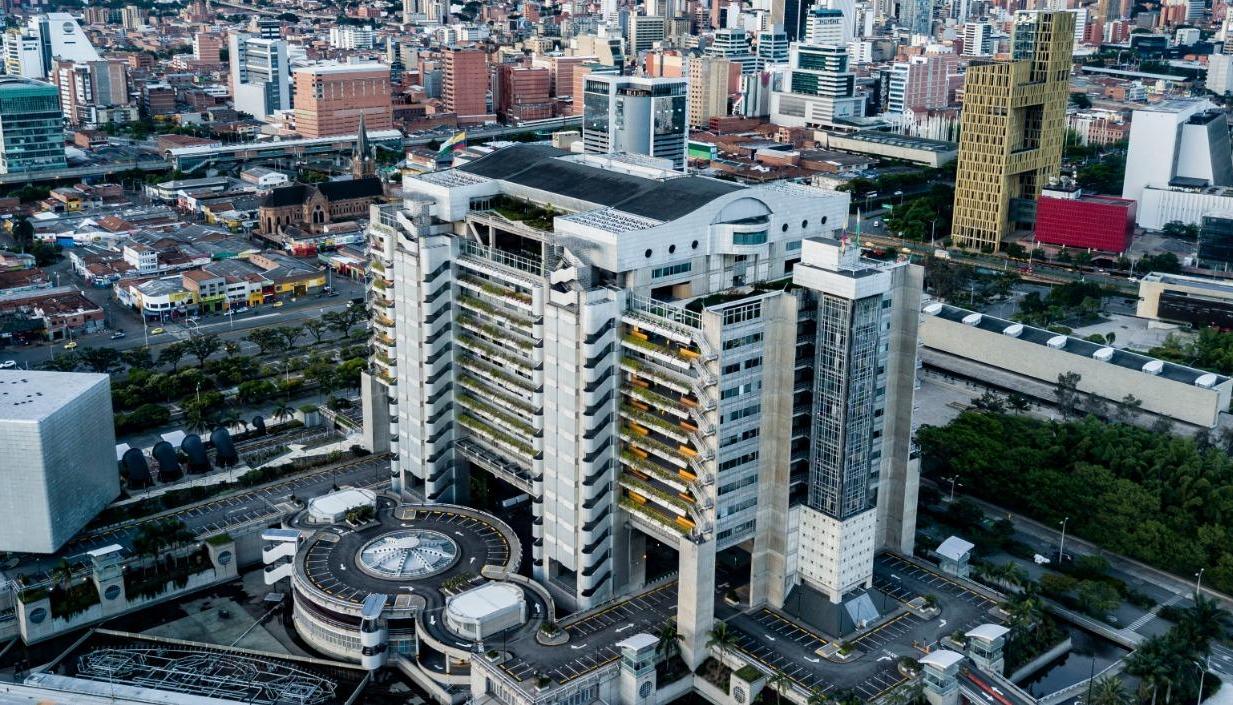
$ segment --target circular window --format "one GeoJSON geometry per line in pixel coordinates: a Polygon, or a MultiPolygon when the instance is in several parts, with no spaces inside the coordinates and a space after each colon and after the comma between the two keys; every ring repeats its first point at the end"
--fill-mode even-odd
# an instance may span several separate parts
{"type": "Polygon", "coordinates": [[[233,556],[231,551],[221,551],[218,556],[218,562],[222,565],[228,565],[232,560],[233,556]]]}
{"type": "Polygon", "coordinates": [[[649,258],[653,255],[653,250],[649,248],[645,250],[644,254],[645,258],[649,258]]]}
{"type": "Polygon", "coordinates": [[[438,532],[421,529],[409,529],[386,534],[371,541],[360,550],[358,564],[361,569],[373,576],[388,579],[420,578],[440,572],[452,565],[459,555],[458,545],[450,538],[438,532]]]}
{"type": "Polygon", "coordinates": [[[31,623],[38,624],[44,621],[47,617],[48,613],[45,608],[40,607],[33,610],[29,613],[28,618],[31,623]]]}
{"type": "Polygon", "coordinates": [[[676,249],[676,245],[670,245],[668,249],[669,253],[671,254],[675,253],[676,249]]]}
{"type": "Polygon", "coordinates": [[[821,219],[821,224],[825,225],[827,222],[828,218],[827,216],[823,216],[821,219]]]}
{"type": "Polygon", "coordinates": [[[801,229],[806,229],[808,226],[808,220],[802,220],[801,225],[801,229]]]}
{"type": "Polygon", "coordinates": [[[104,592],[104,597],[108,600],[115,600],[121,593],[121,587],[118,585],[111,585],[106,588],[104,592]]]}
{"type": "Polygon", "coordinates": [[[693,240],[691,244],[691,249],[695,250],[697,249],[699,245],[699,241],[697,240],[693,240]]]}
{"type": "Polygon", "coordinates": [[[789,224],[785,223],[781,226],[781,232],[787,232],[789,228],[789,224]]]}

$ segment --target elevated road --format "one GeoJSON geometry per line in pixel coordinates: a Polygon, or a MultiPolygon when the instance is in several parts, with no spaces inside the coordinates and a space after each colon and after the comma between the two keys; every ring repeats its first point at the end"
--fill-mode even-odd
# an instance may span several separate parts
{"type": "Polygon", "coordinates": [[[0,174],[0,186],[6,186],[110,175],[135,169],[148,172],[168,171],[172,168],[169,163],[156,157],[136,161],[123,161],[79,167],[31,172],[0,174]]]}

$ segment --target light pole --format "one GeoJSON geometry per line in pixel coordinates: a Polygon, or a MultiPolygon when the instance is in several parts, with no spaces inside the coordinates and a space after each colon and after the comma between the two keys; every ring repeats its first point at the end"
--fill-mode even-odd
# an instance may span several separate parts
{"type": "Polygon", "coordinates": [[[954,499],[954,495],[956,486],[962,486],[961,483],[957,483],[958,476],[956,475],[951,477],[943,479],[950,483],[950,490],[948,499],[948,503],[953,503],[954,499]]]}
{"type": "Polygon", "coordinates": [[[1061,536],[1059,544],[1059,551],[1058,562],[1060,566],[1063,562],[1064,552],[1064,546],[1066,527],[1069,517],[1065,517],[1061,522],[1061,536]]]}
{"type": "Polygon", "coordinates": [[[1195,595],[1196,603],[1201,595],[1201,584],[1203,573],[1205,572],[1205,568],[1201,568],[1196,574],[1196,582],[1195,595]]]}
{"type": "MultiPolygon", "coordinates": [[[[1203,690],[1207,668],[1207,664],[1197,661],[1193,661],[1194,665],[1200,670],[1200,677],[1198,693],[1196,697],[1196,705],[1201,705],[1203,697],[1203,690]]],[[[1205,659],[1205,661],[1210,660],[1210,656],[1205,659]]]]}

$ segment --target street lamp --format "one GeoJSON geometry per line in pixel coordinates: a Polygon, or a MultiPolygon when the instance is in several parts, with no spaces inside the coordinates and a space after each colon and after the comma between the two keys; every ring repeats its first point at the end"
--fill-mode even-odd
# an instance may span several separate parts
{"type": "Polygon", "coordinates": [[[1065,517],[1061,522],[1061,536],[1059,544],[1059,551],[1058,562],[1060,566],[1063,563],[1064,553],[1064,546],[1066,527],[1069,517],[1065,517]]]}
{"type": "Polygon", "coordinates": [[[1195,591],[1196,603],[1201,594],[1201,582],[1204,571],[1205,573],[1205,568],[1201,568],[1196,574],[1196,586],[1195,591]]]}
{"type": "Polygon", "coordinates": [[[948,501],[948,503],[953,503],[954,499],[954,495],[956,486],[962,486],[962,483],[957,483],[958,475],[947,478],[943,478],[950,483],[950,491],[948,501]]]}
{"type": "Polygon", "coordinates": [[[1203,690],[1207,668],[1207,663],[1210,659],[1210,656],[1205,658],[1205,662],[1193,661],[1194,665],[1200,670],[1200,677],[1198,693],[1196,697],[1196,705],[1201,705],[1203,697],[1203,690]]]}

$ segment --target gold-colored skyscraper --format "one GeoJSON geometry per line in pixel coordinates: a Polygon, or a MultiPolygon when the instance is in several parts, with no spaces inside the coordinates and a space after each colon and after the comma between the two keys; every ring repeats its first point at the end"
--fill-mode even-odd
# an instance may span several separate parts
{"type": "Polygon", "coordinates": [[[1011,60],[971,64],[966,74],[954,206],[952,241],[959,247],[996,251],[1013,223],[1031,221],[1035,199],[1049,178],[1059,173],[1065,130],[1065,115],[1074,31],[1074,13],[1060,12],[1020,12],[1015,17],[1011,60]]]}

